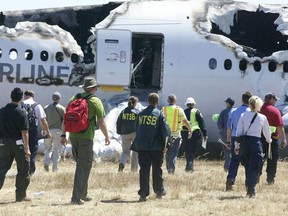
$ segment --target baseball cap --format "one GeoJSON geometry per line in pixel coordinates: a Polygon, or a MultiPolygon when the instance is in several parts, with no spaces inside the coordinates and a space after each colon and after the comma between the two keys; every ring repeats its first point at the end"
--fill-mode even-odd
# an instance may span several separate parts
{"type": "Polygon", "coordinates": [[[228,103],[233,106],[235,102],[231,97],[228,97],[224,102],[228,103]]]}
{"type": "Polygon", "coordinates": [[[270,92],[265,95],[265,100],[276,99],[274,100],[279,100],[279,98],[272,92],[270,92]]]}

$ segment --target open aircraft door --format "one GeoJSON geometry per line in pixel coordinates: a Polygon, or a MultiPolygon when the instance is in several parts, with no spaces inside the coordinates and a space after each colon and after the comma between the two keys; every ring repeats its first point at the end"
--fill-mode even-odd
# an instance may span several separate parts
{"type": "Polygon", "coordinates": [[[131,78],[131,55],[132,37],[132,33],[127,30],[121,30],[101,29],[97,31],[96,52],[96,78],[97,82],[103,87],[114,89],[115,88],[122,89],[129,86],[131,78]]]}

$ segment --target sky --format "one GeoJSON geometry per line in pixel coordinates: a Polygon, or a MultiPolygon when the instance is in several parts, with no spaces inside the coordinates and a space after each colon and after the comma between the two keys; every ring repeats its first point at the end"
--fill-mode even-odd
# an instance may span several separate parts
{"type": "MultiPolygon", "coordinates": [[[[108,3],[109,1],[116,2],[122,2],[127,0],[2,0],[0,6],[0,11],[15,10],[40,9],[38,8],[50,8],[68,6],[89,5],[108,3]]],[[[286,0],[245,0],[247,1],[258,4],[260,2],[275,4],[275,3],[284,4],[288,4],[286,0]]],[[[240,1],[246,1],[244,0],[237,0],[240,1]]]]}

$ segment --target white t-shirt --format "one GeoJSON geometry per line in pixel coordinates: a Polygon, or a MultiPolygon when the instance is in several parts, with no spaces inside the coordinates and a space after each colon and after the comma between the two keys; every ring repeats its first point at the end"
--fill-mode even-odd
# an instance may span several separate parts
{"type": "MultiPolygon", "coordinates": [[[[36,121],[36,125],[40,124],[38,123],[40,119],[46,118],[46,115],[44,110],[42,106],[40,105],[42,104],[37,104],[34,109],[35,109],[35,114],[37,118],[38,121],[36,121]]],[[[36,103],[33,99],[32,97],[23,101],[24,104],[28,104],[32,105],[36,103]]]]}
{"type": "Polygon", "coordinates": [[[249,128],[251,121],[255,114],[255,112],[250,111],[242,113],[238,122],[236,133],[237,138],[238,137],[245,134],[247,131],[247,134],[245,135],[252,136],[261,138],[261,133],[263,132],[267,142],[270,143],[272,142],[271,135],[271,134],[268,121],[265,115],[258,113],[254,121],[249,128]]]}

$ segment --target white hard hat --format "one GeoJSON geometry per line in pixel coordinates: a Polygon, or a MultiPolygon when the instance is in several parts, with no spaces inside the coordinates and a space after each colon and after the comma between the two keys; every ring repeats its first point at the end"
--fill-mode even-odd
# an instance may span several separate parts
{"type": "Polygon", "coordinates": [[[196,100],[195,102],[194,98],[190,97],[188,97],[185,103],[185,105],[190,104],[195,104],[196,106],[196,100]]]}

